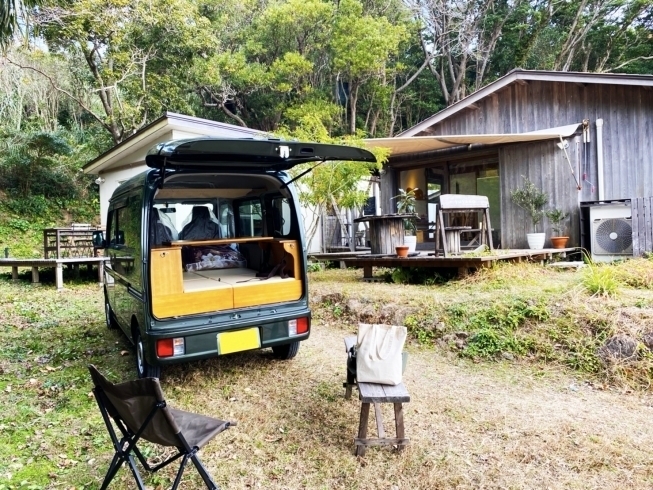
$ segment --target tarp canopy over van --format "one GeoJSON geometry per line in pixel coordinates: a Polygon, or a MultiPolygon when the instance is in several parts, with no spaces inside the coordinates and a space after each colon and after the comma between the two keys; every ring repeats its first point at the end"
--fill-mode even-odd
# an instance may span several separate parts
{"type": "Polygon", "coordinates": [[[360,148],[336,145],[275,140],[197,138],[160,143],[149,151],[145,163],[152,168],[190,168],[205,169],[209,167],[245,169],[249,168],[261,171],[272,170],[288,170],[296,165],[309,162],[329,161],[355,161],[376,162],[375,156],[370,152],[360,148]]]}

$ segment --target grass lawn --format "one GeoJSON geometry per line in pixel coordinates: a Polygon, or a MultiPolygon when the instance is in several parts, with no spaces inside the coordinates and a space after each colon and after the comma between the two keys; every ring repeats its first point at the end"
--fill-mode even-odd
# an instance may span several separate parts
{"type": "MultiPolygon", "coordinates": [[[[647,488],[653,486],[653,400],[648,389],[653,372],[646,334],[653,331],[653,261],[642,259],[580,272],[555,271],[534,265],[504,266],[456,281],[428,286],[361,283],[362,270],[328,270],[310,274],[310,284],[314,318],[312,334],[293,361],[276,361],[268,351],[242,353],[164,370],[162,386],[171,406],[238,421],[238,426],[218,436],[199,453],[220,487],[227,489],[290,489],[577,488],[647,488]],[[355,332],[358,321],[406,324],[410,331],[409,358],[405,381],[413,400],[405,406],[406,434],[412,443],[402,454],[387,448],[370,448],[364,458],[353,457],[353,438],[357,430],[359,402],[343,400],[345,352],[341,338],[355,332]],[[602,345],[617,335],[635,339],[638,351],[629,359],[607,361],[601,354],[602,345]]],[[[116,382],[134,377],[134,354],[122,334],[104,327],[102,289],[94,282],[65,281],[66,290],[57,293],[52,283],[34,287],[26,281],[12,282],[7,274],[0,276],[0,325],[4,346],[0,358],[0,489],[99,488],[113,452],[93,397],[86,365],[92,363],[116,382]]],[[[174,477],[174,467],[145,481],[150,488],[168,488],[174,477]]],[[[130,474],[122,468],[110,488],[135,488],[130,474]]],[[[188,470],[181,488],[202,488],[193,469],[188,470]]],[[[158,447],[146,449],[153,459],[166,457],[158,447]]],[[[385,410],[386,427],[392,435],[391,413],[385,410]]]]}

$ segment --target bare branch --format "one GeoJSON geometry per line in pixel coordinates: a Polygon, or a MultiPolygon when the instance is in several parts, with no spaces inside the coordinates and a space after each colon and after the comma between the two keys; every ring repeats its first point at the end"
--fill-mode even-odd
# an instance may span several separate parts
{"type": "Polygon", "coordinates": [[[79,98],[74,95],[70,92],[58,86],[52,77],[40,69],[27,65],[23,65],[14,61],[7,57],[4,58],[8,61],[7,62],[24,70],[30,70],[40,74],[47,79],[53,88],[57,91],[64,94],[80,106],[84,110],[87,112],[108,131],[113,134],[109,125],[108,125],[96,114],[79,98]]]}
{"type": "Polygon", "coordinates": [[[633,62],[643,60],[652,60],[653,56],[638,56],[638,57],[628,60],[618,65],[607,70],[606,69],[606,73],[609,73],[620,69],[624,67],[633,62]]]}
{"type": "Polygon", "coordinates": [[[216,93],[211,87],[206,86],[202,86],[198,88],[201,99],[202,97],[204,107],[218,107],[229,117],[237,121],[242,127],[248,127],[245,121],[227,107],[227,102],[233,102],[236,93],[234,89],[227,84],[223,83],[220,87],[220,92],[216,93]],[[209,97],[208,102],[205,98],[205,95],[209,97]]]}

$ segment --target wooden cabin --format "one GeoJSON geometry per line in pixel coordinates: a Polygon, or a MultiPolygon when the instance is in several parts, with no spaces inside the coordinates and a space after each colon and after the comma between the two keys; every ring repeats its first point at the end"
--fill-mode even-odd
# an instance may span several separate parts
{"type": "MultiPolygon", "coordinates": [[[[522,70],[517,69],[393,138],[368,140],[370,146],[385,146],[393,150],[381,179],[381,206],[384,213],[396,211],[393,199],[399,188],[417,188],[423,190],[417,211],[422,217],[422,232],[417,235],[423,250],[434,237],[430,223],[434,222],[439,194],[461,194],[484,195],[489,198],[494,242],[502,248],[526,248],[526,232],[532,231],[532,224],[523,211],[511,202],[511,191],[521,185],[525,176],[549,196],[549,206],[562,209],[569,213],[568,229],[571,246],[591,246],[587,208],[612,203],[629,207],[631,201],[653,195],[653,75],[578,73],[522,70]]],[[[545,217],[539,231],[546,231],[549,247],[550,225],[545,217]]]]}

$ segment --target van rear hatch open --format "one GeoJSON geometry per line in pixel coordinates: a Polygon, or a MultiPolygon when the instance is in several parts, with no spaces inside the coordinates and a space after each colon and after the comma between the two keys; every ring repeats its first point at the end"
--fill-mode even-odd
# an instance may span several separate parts
{"type": "Polygon", "coordinates": [[[242,170],[249,169],[261,171],[283,171],[303,163],[329,161],[352,161],[375,162],[375,157],[370,151],[355,147],[326,144],[271,140],[200,138],[164,142],[151,149],[146,156],[146,164],[152,168],[179,169],[183,168],[203,170],[210,168],[219,168],[223,170],[230,168],[242,170]]]}

